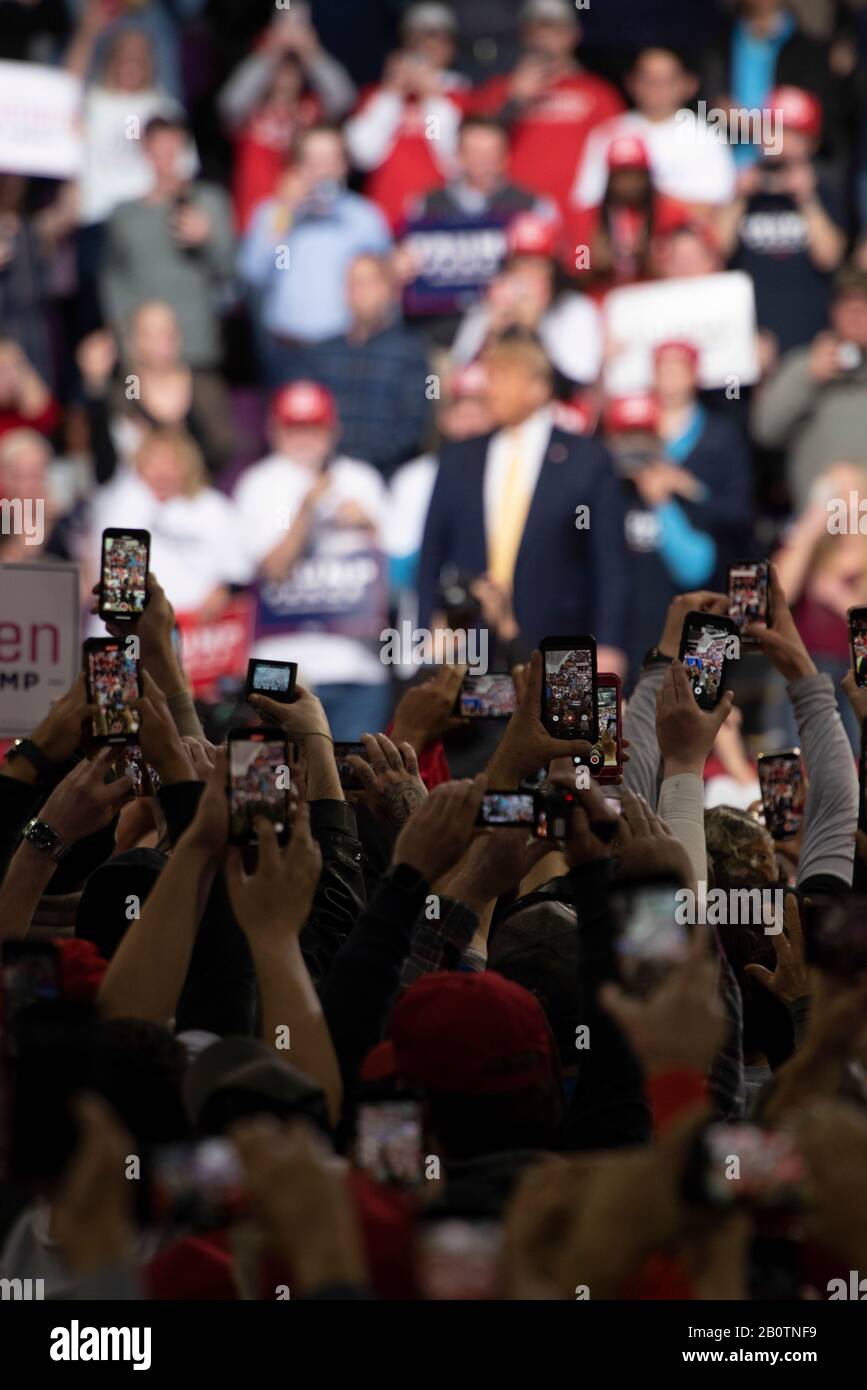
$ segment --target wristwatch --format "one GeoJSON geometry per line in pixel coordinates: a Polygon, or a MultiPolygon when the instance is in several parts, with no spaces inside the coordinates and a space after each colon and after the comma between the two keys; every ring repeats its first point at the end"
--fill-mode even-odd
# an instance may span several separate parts
{"type": "Polygon", "coordinates": [[[8,761],[13,761],[18,757],[22,757],[33,766],[40,781],[47,780],[54,774],[55,768],[51,760],[30,738],[16,738],[6,755],[8,761]]]}
{"type": "Polygon", "coordinates": [[[645,655],[642,664],[642,669],[644,670],[661,665],[670,665],[675,659],[671,656],[662,652],[658,646],[653,646],[645,655]]]}
{"type": "Polygon", "coordinates": [[[70,846],[66,844],[54,830],[35,816],[27,822],[22,834],[22,838],[28,841],[31,845],[56,863],[60,863],[70,851],[70,846]]]}

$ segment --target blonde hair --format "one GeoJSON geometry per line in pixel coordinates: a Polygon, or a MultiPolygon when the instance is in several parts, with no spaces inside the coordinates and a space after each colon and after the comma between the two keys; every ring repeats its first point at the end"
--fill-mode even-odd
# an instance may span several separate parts
{"type": "Polygon", "coordinates": [[[491,343],[482,354],[481,361],[486,365],[496,361],[509,365],[523,366],[536,377],[548,384],[553,381],[553,369],[549,358],[543,346],[536,337],[528,333],[510,333],[491,343]]]}
{"type": "Polygon", "coordinates": [[[774,863],[774,843],[768,831],[746,811],[727,806],[718,806],[704,812],[704,820],[707,855],[715,880],[768,880],[770,864],[774,863]]]}
{"type": "Polygon", "coordinates": [[[182,494],[187,497],[194,497],[208,485],[208,474],[202,453],[194,439],[183,429],[171,427],[157,427],[150,430],[144,437],[136,451],[134,460],[137,470],[148,453],[159,447],[171,449],[183,466],[182,494]]]}

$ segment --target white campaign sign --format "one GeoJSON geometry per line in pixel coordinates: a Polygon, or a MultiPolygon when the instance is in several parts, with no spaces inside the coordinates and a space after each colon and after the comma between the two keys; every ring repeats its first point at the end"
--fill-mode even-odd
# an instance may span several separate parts
{"type": "Polygon", "coordinates": [[[0,564],[0,737],[25,736],[42,720],[53,702],[67,690],[81,667],[79,572],[76,566],[64,564],[0,564]]]}
{"type": "Polygon", "coordinates": [[[606,339],[610,356],[604,377],[607,395],[619,396],[642,392],[652,387],[653,347],[666,340],[684,340],[694,344],[700,353],[700,385],[706,389],[727,387],[734,377],[742,387],[755,383],[759,377],[756,338],[757,325],[753,285],[750,276],[743,272],[725,272],[720,274],[655,282],[610,291],[604,305],[606,339]]]}
{"type": "Polygon", "coordinates": [[[53,67],[33,63],[2,61],[0,65],[0,172],[66,179],[76,177],[80,171],[82,159],[82,144],[79,125],[83,86],[77,77],[53,67]]]}

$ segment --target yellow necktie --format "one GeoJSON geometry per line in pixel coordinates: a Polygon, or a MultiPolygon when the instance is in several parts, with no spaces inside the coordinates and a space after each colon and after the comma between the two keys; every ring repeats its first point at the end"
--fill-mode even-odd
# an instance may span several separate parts
{"type": "Polygon", "coordinates": [[[491,578],[508,590],[512,589],[516,561],[531,501],[531,495],[526,486],[523,464],[524,439],[522,427],[518,426],[509,432],[509,461],[506,474],[496,505],[493,525],[488,541],[488,569],[491,578]]]}

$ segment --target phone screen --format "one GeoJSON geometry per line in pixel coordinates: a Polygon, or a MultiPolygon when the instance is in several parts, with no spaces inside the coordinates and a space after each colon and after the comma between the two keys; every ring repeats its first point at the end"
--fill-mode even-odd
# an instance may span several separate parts
{"type": "Polygon", "coordinates": [[[766,826],[774,841],[797,836],[803,819],[805,803],[805,788],[799,750],[775,755],[762,756],[758,761],[758,775],[762,798],[766,826]]]}
{"type": "Polygon", "coordinates": [[[498,827],[526,827],[531,831],[534,823],[534,797],[532,793],[503,792],[485,792],[476,822],[479,825],[498,827]]]}
{"type": "Polygon", "coordinates": [[[262,694],[282,703],[288,703],[294,691],[297,672],[297,664],[292,662],[270,661],[252,658],[248,664],[247,687],[247,694],[254,693],[262,694]]]}
{"type": "Polygon", "coordinates": [[[465,718],[509,719],[517,708],[517,696],[511,675],[503,673],[494,673],[483,675],[474,675],[470,673],[464,678],[455,707],[455,714],[465,718]]]}
{"type": "Polygon", "coordinates": [[[769,567],[767,561],[752,563],[744,563],[732,566],[729,571],[729,616],[735,621],[739,630],[753,621],[768,622],[769,567]]]}
{"type": "Polygon", "coordinates": [[[677,921],[678,905],[676,885],[667,884],[646,884],[616,891],[611,900],[619,928],[615,943],[615,949],[624,988],[631,994],[642,997],[653,991],[672,970],[686,959],[689,947],[689,938],[686,926],[677,921]]]}
{"type": "Polygon", "coordinates": [[[495,1300],[500,1297],[500,1253],[502,1248],[503,1234],[501,1226],[492,1221],[470,1221],[454,1218],[444,1218],[424,1223],[419,1234],[419,1279],[421,1296],[428,1301],[454,1301],[495,1300]]]}
{"type": "Polygon", "coordinates": [[[388,1102],[361,1104],[358,1110],[355,1153],[357,1165],[378,1182],[403,1186],[414,1186],[421,1182],[423,1174],[421,1108],[418,1102],[412,1101],[388,1102]]]}
{"type": "Polygon", "coordinates": [[[140,695],[139,662],[127,654],[123,641],[95,639],[85,644],[85,665],[89,698],[100,710],[91,720],[92,734],[95,739],[105,742],[125,742],[135,738],[141,727],[140,715],[133,705],[140,695]]]}
{"type": "Polygon", "coordinates": [[[279,836],[285,834],[288,828],[287,785],[288,756],[286,739],[280,732],[249,730],[240,735],[231,732],[228,740],[230,821],[230,837],[234,843],[245,844],[256,843],[255,818],[265,817],[271,820],[279,836]]]}
{"type": "Polygon", "coordinates": [[[600,673],[597,677],[598,738],[586,760],[582,755],[575,755],[573,759],[575,766],[586,765],[592,774],[603,779],[608,778],[620,771],[622,764],[621,752],[622,742],[622,733],[620,721],[620,685],[600,673]]]}
{"type": "Polygon", "coordinates": [[[226,1138],[213,1137],[194,1144],[163,1145],[155,1151],[153,1168],[154,1212],[160,1221],[189,1224],[195,1229],[209,1229],[227,1223],[243,1204],[245,1183],[243,1167],[235,1145],[226,1138]]]}
{"type": "Polygon", "coordinates": [[[680,657],[692,686],[697,703],[704,709],[713,710],[722,698],[727,646],[732,637],[732,627],[718,620],[704,615],[688,615],[684,627],[681,645],[680,657]]]}
{"type": "Polygon", "coordinates": [[[546,647],[542,648],[544,653],[543,721],[548,732],[557,738],[565,739],[574,738],[595,742],[597,737],[597,706],[595,672],[595,647],[576,646],[568,648],[546,647]]]}
{"type": "Polygon", "coordinates": [[[806,1174],[803,1160],[791,1135],[784,1132],[764,1130],[750,1124],[715,1124],[708,1127],[704,1136],[705,1166],[703,1181],[705,1201],[713,1207],[725,1206],[735,1202],[767,1208],[792,1206],[798,1202],[806,1174]]]}
{"type": "Polygon", "coordinates": [[[334,743],[334,755],[341,786],[343,790],[360,791],[364,789],[364,785],[353,767],[348,763],[347,758],[352,755],[357,756],[367,761],[367,754],[364,744],[360,742],[343,742],[339,741],[334,743]]]}
{"type": "Polygon", "coordinates": [[[849,624],[852,665],[856,683],[862,687],[867,685],[867,608],[856,608],[849,611],[849,624]]]}
{"type": "Polygon", "coordinates": [[[149,537],[147,532],[133,532],[127,533],[104,531],[103,536],[101,587],[99,611],[102,616],[129,619],[139,616],[145,608],[149,549],[149,537]]]}

